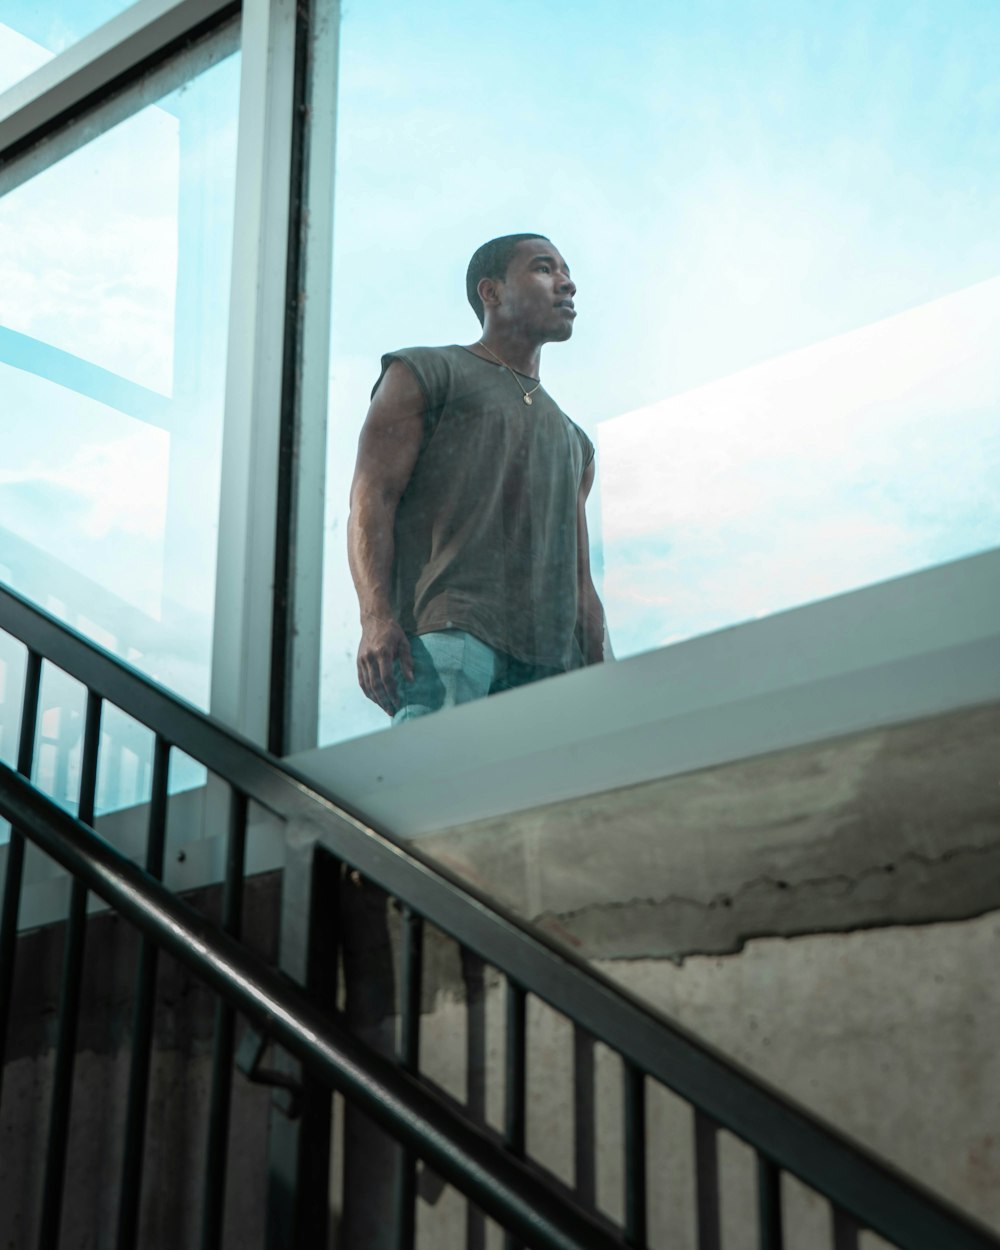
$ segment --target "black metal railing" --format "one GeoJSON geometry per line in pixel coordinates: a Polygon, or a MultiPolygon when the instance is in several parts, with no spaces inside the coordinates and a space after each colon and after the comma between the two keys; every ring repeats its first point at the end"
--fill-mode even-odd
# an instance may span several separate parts
{"type": "Polygon", "coordinates": [[[998,1250],[1000,1240],[606,980],[574,955],[348,812],[302,777],[117,662],[23,600],[0,589],[0,627],[28,647],[16,768],[0,773],[0,813],[12,824],[0,924],[0,1048],[9,1027],[25,836],[73,874],[56,1064],[61,1103],[50,1115],[41,1247],[58,1245],[75,1038],[88,891],[98,894],[143,933],[136,984],[125,1154],[120,1184],[118,1247],[135,1246],[156,955],[162,949],[189,965],[218,995],[202,1232],[204,1250],[221,1244],[235,1010],[251,1021],[259,1039],[273,1041],[289,1056],[268,1079],[299,1096],[298,1118],[273,1117],[281,1148],[272,1157],[277,1175],[270,1246],[322,1246],[328,1204],[324,1150],[330,1145],[329,1090],[338,1091],[402,1146],[385,1217],[398,1250],[415,1245],[420,1161],[465,1194],[471,1203],[466,1245],[483,1244],[482,1212],[507,1229],[507,1247],[648,1247],[650,1188],[666,1162],[650,1157],[649,1098],[657,1084],[683,1099],[693,1110],[694,1207],[698,1250],[721,1247],[719,1136],[723,1129],[750,1147],[757,1166],[756,1223],[761,1250],[784,1246],[784,1176],[793,1177],[826,1200],[830,1212],[825,1244],[835,1250],[856,1250],[860,1231],[868,1229],[903,1250],[998,1250]],[[469,1046],[481,1045],[485,971],[504,996],[503,1117],[499,1130],[484,1124],[482,1089],[463,1106],[423,1076],[419,1026],[429,927],[458,945],[466,978],[469,1046]],[[161,884],[168,762],[174,748],[200,761],[230,789],[224,918],[217,926],[161,884]],[[99,837],[90,826],[103,703],[113,704],[157,734],[146,863],[141,869],[99,837]],[[575,1063],[580,1103],[591,1107],[577,1122],[577,1169],[575,1186],[556,1180],[530,1157],[528,1079],[532,1061],[531,1007],[537,999],[572,1023],[573,1039],[565,1063],[575,1063]],[[339,1012],[335,944],[350,934],[350,900],[374,896],[399,909],[399,955],[393,1009],[399,1020],[394,1045],[381,1047],[353,1032],[349,1001],[339,1012]],[[74,817],[29,783],[43,658],[74,676],[89,691],[79,808],[74,817]],[[287,848],[283,949],[279,969],[269,965],[239,941],[248,804],[258,804],[285,822],[287,848]],[[596,1210],[592,1048],[596,1041],[619,1057],[623,1073],[621,1221],[596,1210]]]}

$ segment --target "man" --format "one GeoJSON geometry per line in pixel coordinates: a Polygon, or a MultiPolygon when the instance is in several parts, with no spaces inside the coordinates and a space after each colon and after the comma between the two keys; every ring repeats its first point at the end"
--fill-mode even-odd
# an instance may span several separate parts
{"type": "Polygon", "coordinates": [[[539,378],[542,345],[571,338],[576,287],[561,255],[544,235],[518,234],[491,240],[476,251],[467,270],[467,294],[483,328],[480,340],[467,346],[409,349],[385,354],[359,442],[348,530],[349,559],[361,610],[362,633],[357,669],[362,690],[397,722],[603,660],[603,611],[591,578],[585,504],[594,476],[593,445],[545,393],[539,378]]]}

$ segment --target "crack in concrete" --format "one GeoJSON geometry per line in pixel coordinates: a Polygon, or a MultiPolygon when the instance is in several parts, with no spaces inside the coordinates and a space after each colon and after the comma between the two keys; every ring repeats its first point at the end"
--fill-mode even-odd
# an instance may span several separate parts
{"type": "MultiPolygon", "coordinates": [[[[791,913],[765,918],[753,912],[767,896],[807,897],[840,902],[856,894],[865,883],[877,878],[935,872],[960,860],[978,861],[1000,854],[1000,840],[983,845],[954,847],[936,856],[910,850],[891,862],[871,866],[854,874],[838,873],[791,881],[769,874],[758,875],[732,892],[721,892],[706,900],[679,894],[595,903],[570,911],[541,913],[534,921],[577,947],[611,945],[610,951],[591,950],[590,957],[619,959],[666,958],[680,964],[688,956],[740,953],[750,939],[849,933],[903,925],[942,923],[978,917],[1000,908],[1000,891],[991,888],[992,876],[980,882],[989,892],[971,891],[958,902],[932,903],[911,896],[899,908],[899,915],[844,914],[843,919],[791,913]],[[683,909],[690,917],[701,915],[708,926],[705,930],[674,935],[673,949],[666,949],[668,943],[648,934],[649,919],[633,925],[641,950],[621,951],[621,942],[610,939],[599,918],[617,913],[660,913],[671,908],[683,909]],[[641,931],[645,925],[647,933],[644,943],[641,931]]],[[[859,907],[871,906],[873,900],[862,900],[859,907]]]]}
{"type": "Polygon", "coordinates": [[[809,889],[823,889],[836,884],[843,884],[842,895],[846,897],[858,889],[864,881],[883,875],[891,875],[901,867],[911,863],[928,870],[960,858],[985,856],[1000,851],[1000,840],[985,846],[954,848],[937,857],[924,855],[919,852],[907,852],[895,862],[871,867],[853,875],[842,873],[806,878],[793,882],[766,874],[753,878],[732,892],[720,892],[707,900],[676,894],[659,897],[641,897],[588,904],[583,907],[555,913],[547,912],[541,914],[555,917],[564,922],[597,910],[627,909],[636,906],[656,906],[684,905],[703,911],[710,911],[718,907],[731,908],[736,900],[756,890],[771,887],[779,891],[799,892],[809,889]]]}

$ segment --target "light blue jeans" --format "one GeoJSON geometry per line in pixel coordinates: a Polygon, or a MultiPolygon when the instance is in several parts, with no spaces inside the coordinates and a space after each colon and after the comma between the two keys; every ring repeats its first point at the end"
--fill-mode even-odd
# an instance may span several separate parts
{"type": "Polygon", "coordinates": [[[489,646],[467,631],[450,629],[409,637],[413,661],[414,677],[412,682],[405,681],[397,669],[397,685],[403,703],[393,717],[394,724],[559,674],[559,669],[527,664],[489,646]]]}

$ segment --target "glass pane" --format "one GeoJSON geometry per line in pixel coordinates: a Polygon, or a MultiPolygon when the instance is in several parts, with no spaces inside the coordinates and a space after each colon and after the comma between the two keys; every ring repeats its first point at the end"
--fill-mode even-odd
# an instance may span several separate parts
{"type": "Polygon", "coordinates": [[[45,663],[42,670],[35,749],[31,777],[36,787],[58,804],[75,815],[78,811],[87,699],[86,687],[55,666],[45,663]]]}
{"type": "Polygon", "coordinates": [[[129,7],[131,0],[5,0],[0,27],[0,93],[120,12],[129,7]]]}
{"type": "Polygon", "coordinates": [[[208,700],[235,163],[238,59],[231,57],[0,199],[0,251],[6,262],[0,287],[0,392],[4,400],[5,447],[0,476],[0,579],[171,689],[204,708],[208,700]]]}
{"type": "MultiPolygon", "coordinates": [[[[27,653],[23,645],[6,633],[0,630],[0,761],[13,769],[17,766],[20,727],[27,653]]],[[[0,841],[4,840],[0,833],[0,841]]]]}
{"type": "Polygon", "coordinates": [[[780,2],[614,8],[606,4],[533,9],[518,0],[479,14],[452,1],[413,13],[377,0],[345,13],[340,91],[321,743],[386,726],[387,719],[357,688],[358,611],[345,553],[347,500],[359,432],[384,352],[414,344],[473,344],[480,328],[465,302],[465,268],[475,248],[490,237],[536,228],[550,237],[573,268],[578,316],[571,341],[544,347],[543,386],[597,445],[597,481],[588,506],[592,560],[615,654],[621,657],[978,551],[1000,542],[1000,500],[991,486],[1000,468],[1000,368],[994,346],[1000,323],[1000,108],[991,53],[1000,30],[1000,14],[968,0],[957,5],[796,7],[780,2]]]}

